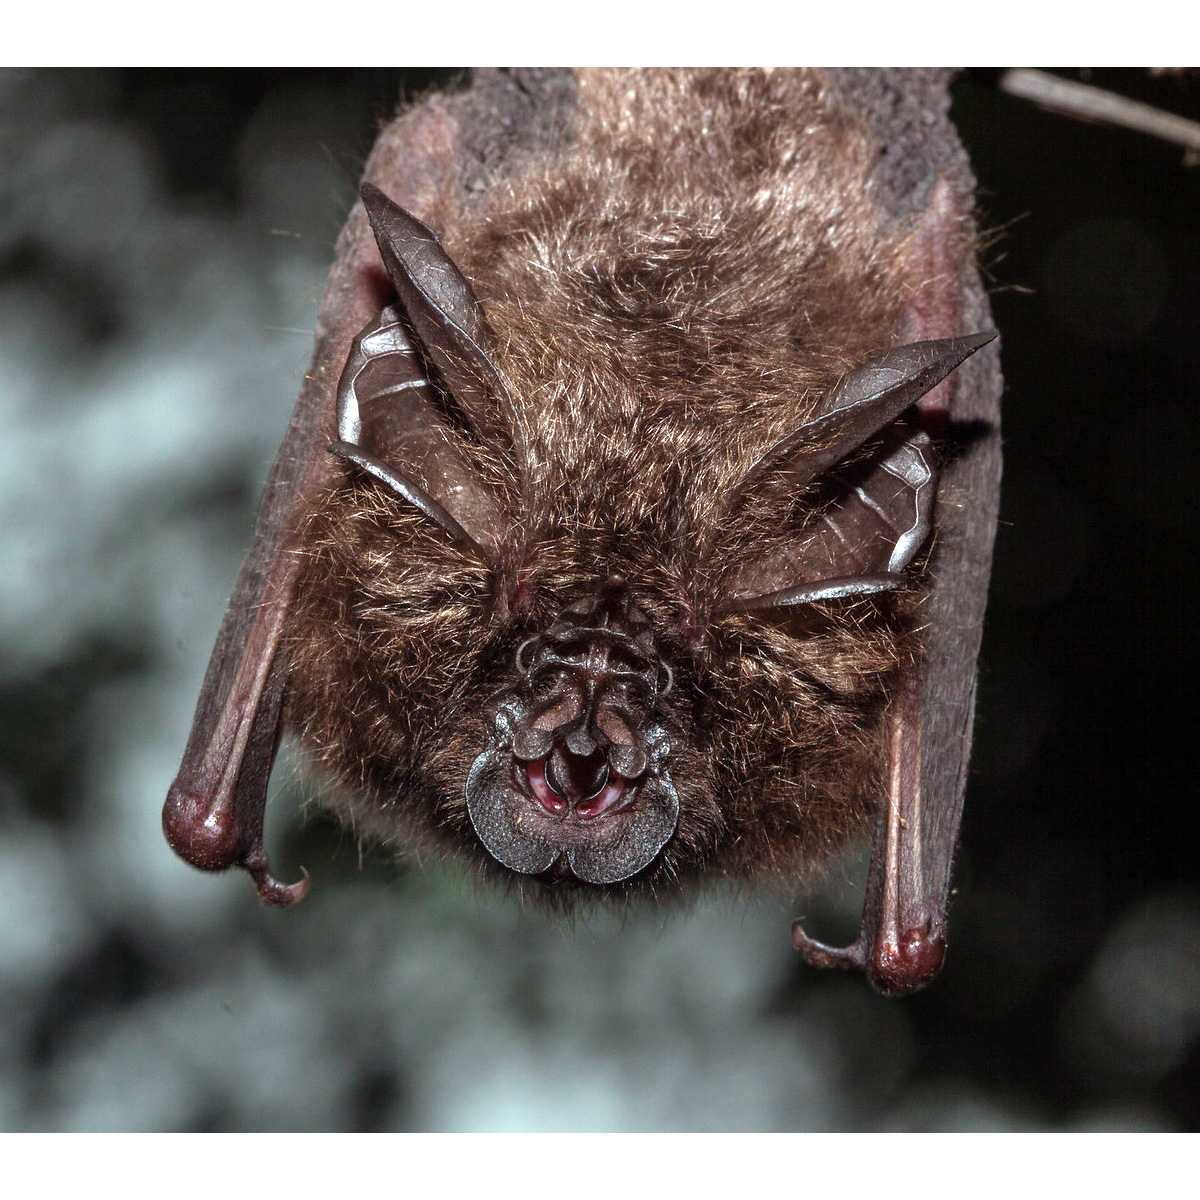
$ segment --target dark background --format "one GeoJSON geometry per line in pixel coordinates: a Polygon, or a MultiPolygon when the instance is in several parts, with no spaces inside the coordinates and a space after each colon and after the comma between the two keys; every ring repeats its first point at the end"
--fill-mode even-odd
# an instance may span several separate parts
{"type": "MultiPolygon", "coordinates": [[[[304,782],[284,764],[267,819],[272,856],[282,877],[312,870],[314,894],[294,911],[263,910],[243,876],[205,877],[174,860],[160,837],[158,807],[177,766],[207,654],[249,534],[257,496],[309,357],[316,299],[373,133],[401,95],[416,96],[454,73],[271,70],[0,72],[0,355],[0,1129],[1195,1129],[1200,1123],[1200,901],[1194,708],[1200,377],[1200,176],[1176,146],[1047,114],[997,91],[994,74],[966,74],[955,84],[953,113],[978,171],[985,266],[1007,374],[1005,491],[947,969],[929,990],[904,1002],[879,999],[858,978],[808,971],[790,949],[789,920],[803,910],[829,936],[855,927],[854,863],[818,898],[714,895],[678,912],[593,917],[568,930],[464,883],[451,865],[367,860],[319,815],[301,822],[304,782]]],[[[1200,118],[1200,84],[1104,70],[1090,81],[1200,118]]]]}

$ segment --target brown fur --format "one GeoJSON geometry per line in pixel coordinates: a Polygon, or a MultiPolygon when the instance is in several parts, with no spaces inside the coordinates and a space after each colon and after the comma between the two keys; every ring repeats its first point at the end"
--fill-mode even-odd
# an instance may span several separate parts
{"type": "Polygon", "coordinates": [[[571,136],[474,200],[448,208],[440,234],[447,251],[472,283],[496,338],[488,350],[517,404],[520,428],[497,405],[486,451],[463,436],[463,447],[505,507],[515,549],[495,573],[451,543],[436,526],[372,481],[342,467],[308,517],[297,600],[289,624],[288,720],[339,787],[338,809],[361,835],[396,848],[449,847],[489,864],[468,822],[463,796],[467,770],[487,738],[485,704],[520,643],[618,567],[674,670],[673,717],[688,735],[672,762],[681,805],[678,830],[654,865],[621,890],[696,878],[810,871],[863,826],[877,799],[884,762],[883,716],[889,692],[919,652],[914,604],[893,596],[811,605],[796,613],[712,614],[736,568],[789,543],[805,510],[793,495],[764,489],[729,507],[730,489],[766,449],[809,417],[840,375],[901,338],[913,289],[911,257],[876,211],[868,179],[873,147],[864,131],[828,101],[818,76],[805,71],[583,72],[571,136]]]}

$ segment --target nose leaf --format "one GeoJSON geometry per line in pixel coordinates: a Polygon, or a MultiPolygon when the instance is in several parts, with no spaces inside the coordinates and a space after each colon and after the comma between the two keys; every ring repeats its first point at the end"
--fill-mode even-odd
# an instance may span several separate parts
{"type": "Polygon", "coordinates": [[[679,798],[668,771],[669,717],[658,705],[663,663],[648,619],[633,602],[622,580],[611,581],[595,595],[570,604],[542,633],[526,640],[512,662],[508,686],[495,695],[494,733],[473,765],[466,784],[467,813],[484,848],[502,865],[521,874],[566,876],[585,884],[607,885],[622,882],[648,867],[675,833],[679,816],[679,798]]]}
{"type": "Polygon", "coordinates": [[[564,740],[565,748],[572,756],[583,759],[587,759],[595,755],[599,748],[596,740],[585,724],[580,726],[568,733],[564,740]]]}

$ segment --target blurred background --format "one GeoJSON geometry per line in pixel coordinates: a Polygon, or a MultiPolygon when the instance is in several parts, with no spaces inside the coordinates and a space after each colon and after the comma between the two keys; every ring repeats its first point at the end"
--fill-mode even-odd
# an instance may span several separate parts
{"type": "MultiPolygon", "coordinates": [[[[1174,1130],[1200,1127],[1200,758],[1195,731],[1197,534],[1200,523],[1200,176],[1176,146],[1047,114],[999,92],[992,76],[967,74],[955,84],[953,113],[979,174],[981,225],[994,233],[984,257],[1007,376],[1005,491],[947,968],[931,989],[903,1002],[876,997],[860,978],[807,970],[789,944],[793,916],[832,938],[855,929],[861,861],[846,863],[820,897],[714,895],[680,911],[590,916],[569,929],[465,883],[450,865],[365,859],[323,816],[303,813],[303,787],[281,763],[267,816],[268,850],[282,879],[311,870],[314,894],[293,911],[263,909],[244,875],[202,876],[173,857],[160,836],[159,807],[177,768],[207,657],[252,527],[257,498],[308,362],[317,298],[374,132],[398,102],[455,77],[442,71],[88,71],[0,72],[0,831],[0,1130],[1174,1130]]],[[[1197,118],[1200,84],[1103,70],[1090,81],[1197,118]]]]}

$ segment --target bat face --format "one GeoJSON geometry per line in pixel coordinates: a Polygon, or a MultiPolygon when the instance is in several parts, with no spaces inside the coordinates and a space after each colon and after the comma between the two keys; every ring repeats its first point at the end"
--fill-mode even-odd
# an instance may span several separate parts
{"type": "MultiPolygon", "coordinates": [[[[844,375],[803,422],[745,462],[725,445],[687,447],[683,465],[652,425],[638,441],[610,427],[624,398],[617,390],[547,416],[527,399],[555,386],[482,347],[500,344],[470,286],[430,230],[368,185],[364,200],[398,299],[356,339],[340,385],[336,453],[348,467],[315,515],[291,638],[293,721],[350,788],[376,798],[367,825],[395,821],[382,835],[485,852],[484,861],[553,886],[656,888],[712,870],[746,876],[763,866],[801,871],[825,848],[862,828],[883,775],[881,721],[889,688],[915,657],[913,579],[902,573],[927,541],[934,468],[928,435],[898,418],[987,337],[902,346],[844,375]],[[481,461],[479,431],[453,428],[455,411],[485,430],[500,425],[509,460],[481,461]],[[521,458],[526,428],[544,428],[543,461],[521,458]],[[706,475],[724,480],[715,498],[692,483],[706,475]],[[609,443],[600,466],[587,458],[586,441],[609,443]],[[575,470],[563,471],[560,457],[575,445],[575,470]]],[[[509,345],[539,336],[527,326],[509,333],[509,345]]]]}
{"type": "MultiPolygon", "coordinates": [[[[995,335],[962,335],[943,289],[969,253],[948,189],[938,188],[921,223],[889,226],[870,197],[868,141],[806,74],[650,75],[641,94],[618,77],[585,76],[574,140],[492,195],[443,212],[441,236],[368,183],[362,195],[378,255],[373,315],[339,358],[336,395],[335,438],[300,495],[295,535],[275,552],[237,668],[214,666],[185,764],[163,814],[169,840],[188,860],[205,867],[247,866],[266,901],[287,904],[303,892],[271,878],[261,847],[262,799],[279,710],[330,781],[332,807],[359,835],[403,848],[450,849],[497,876],[526,881],[557,897],[662,892],[707,878],[802,877],[875,820],[875,848],[862,936],[842,951],[793,935],[810,962],[864,967],[885,992],[920,987],[941,965],[941,923],[961,785],[924,820],[922,712],[941,670],[928,631],[939,622],[940,452],[954,370],[995,335]]],[[[970,701],[975,661],[959,664],[970,701]]]]}

